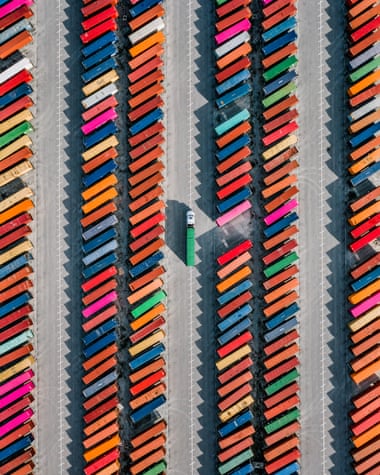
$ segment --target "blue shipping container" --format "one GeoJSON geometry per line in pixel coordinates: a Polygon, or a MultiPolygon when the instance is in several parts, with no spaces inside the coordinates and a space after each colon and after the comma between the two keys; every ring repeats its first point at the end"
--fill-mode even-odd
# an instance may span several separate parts
{"type": "Polygon", "coordinates": [[[221,98],[216,99],[216,104],[218,108],[219,109],[220,109],[247,95],[248,95],[251,90],[251,86],[247,83],[244,84],[229,92],[220,97],[221,98]]]}
{"type": "Polygon", "coordinates": [[[25,96],[26,95],[30,95],[33,91],[32,87],[28,84],[27,83],[23,83],[10,91],[0,98],[0,108],[3,108],[9,105],[21,97],[25,96]]]}
{"type": "Polygon", "coordinates": [[[90,56],[92,54],[97,52],[102,48],[109,44],[116,43],[117,41],[117,35],[112,31],[106,33],[94,41],[93,41],[86,46],[82,48],[81,53],[86,57],[90,56]]]}
{"type": "Polygon", "coordinates": [[[84,147],[88,149],[94,146],[112,135],[117,134],[118,130],[114,121],[113,120],[106,123],[105,125],[93,132],[89,135],[83,137],[83,141],[84,147]]]}
{"type": "Polygon", "coordinates": [[[264,233],[267,238],[271,237],[278,233],[284,229],[288,226],[294,221],[298,220],[298,215],[296,212],[292,212],[281,219],[277,221],[273,224],[264,229],[264,233]]]}
{"type": "Polygon", "coordinates": [[[136,122],[131,126],[129,127],[129,131],[131,135],[134,135],[140,132],[157,121],[162,119],[164,114],[163,113],[162,109],[158,108],[153,111],[145,116],[144,118],[136,122]]]}
{"type": "Polygon", "coordinates": [[[263,46],[262,49],[264,56],[267,56],[279,49],[293,42],[297,39],[297,34],[294,30],[287,33],[286,33],[272,42],[268,44],[263,46]]]}
{"type": "Polygon", "coordinates": [[[85,254],[91,252],[100,246],[103,245],[110,240],[116,237],[117,233],[115,228],[111,228],[82,245],[82,249],[85,254]]]}
{"type": "Polygon", "coordinates": [[[277,327],[273,330],[264,334],[264,338],[267,344],[268,343],[269,343],[283,335],[283,334],[288,332],[297,326],[298,322],[296,317],[286,321],[284,324],[277,327]]]}
{"type": "Polygon", "coordinates": [[[221,426],[218,430],[219,435],[222,439],[228,435],[236,429],[240,428],[243,425],[253,420],[253,416],[250,410],[247,411],[235,417],[230,421],[221,426]]]}
{"type": "Polygon", "coordinates": [[[116,216],[113,214],[109,216],[108,216],[98,223],[90,228],[86,231],[82,233],[82,237],[85,241],[89,241],[90,240],[105,230],[117,224],[118,220],[116,216]]]}
{"type": "Polygon", "coordinates": [[[270,29],[261,34],[263,41],[267,42],[284,32],[289,30],[293,30],[296,26],[297,25],[297,21],[295,16],[293,16],[276,25],[270,29]]]}
{"type": "Polygon", "coordinates": [[[86,399],[92,396],[99,391],[115,382],[117,378],[117,373],[115,370],[113,371],[89,386],[86,387],[82,392],[83,395],[86,399]]]}
{"type": "Polygon", "coordinates": [[[111,332],[110,332],[100,339],[93,344],[83,349],[83,354],[85,358],[86,359],[87,359],[94,355],[103,349],[112,344],[116,341],[117,337],[116,331],[115,330],[111,332]]]}
{"type": "Polygon", "coordinates": [[[152,267],[160,261],[164,257],[163,252],[159,251],[135,266],[129,269],[129,273],[132,278],[134,278],[152,267]]]}
{"type": "Polygon", "coordinates": [[[116,328],[117,324],[116,320],[112,319],[110,319],[95,329],[88,333],[83,337],[82,338],[83,343],[87,346],[91,344],[97,339],[108,333],[110,331],[116,328]]]}
{"type": "Polygon", "coordinates": [[[104,269],[117,262],[117,257],[115,253],[111,253],[111,254],[98,261],[94,264],[93,265],[82,270],[82,274],[85,279],[89,279],[90,278],[104,269]]]}
{"type": "Polygon", "coordinates": [[[114,160],[110,160],[100,167],[99,166],[96,170],[89,174],[83,176],[82,181],[85,187],[86,188],[92,185],[98,181],[102,178],[111,173],[117,168],[117,164],[114,160]]]}
{"type": "Polygon", "coordinates": [[[238,322],[243,318],[250,314],[253,310],[251,306],[252,305],[246,304],[234,312],[229,316],[218,323],[218,328],[220,331],[224,331],[231,327],[233,325],[238,322]]]}
{"type": "Polygon", "coordinates": [[[164,345],[162,343],[158,343],[160,344],[154,346],[145,352],[136,357],[128,362],[129,366],[132,371],[136,370],[142,366],[158,357],[165,349],[164,345]]]}
{"type": "Polygon", "coordinates": [[[248,134],[244,134],[226,146],[221,149],[216,151],[216,156],[218,160],[218,161],[222,161],[226,159],[231,155],[250,143],[250,138],[248,134]]]}
{"type": "Polygon", "coordinates": [[[269,95],[284,86],[290,82],[297,76],[296,71],[292,70],[279,77],[279,78],[263,87],[263,90],[265,95],[269,95]]]}
{"type": "Polygon", "coordinates": [[[96,65],[105,59],[111,57],[115,56],[117,53],[117,47],[113,44],[109,44],[92,55],[82,61],[82,63],[83,67],[87,70],[96,65]]]}
{"type": "Polygon", "coordinates": [[[117,67],[117,63],[115,59],[116,58],[111,57],[103,61],[101,64],[97,65],[91,69],[90,69],[81,75],[82,80],[84,83],[88,83],[95,79],[99,76],[107,72],[112,69],[116,69],[117,67]]]}
{"type": "Polygon", "coordinates": [[[252,287],[253,283],[249,280],[247,279],[238,285],[234,287],[228,291],[217,297],[217,300],[220,305],[224,305],[225,304],[245,291],[252,287]]]}

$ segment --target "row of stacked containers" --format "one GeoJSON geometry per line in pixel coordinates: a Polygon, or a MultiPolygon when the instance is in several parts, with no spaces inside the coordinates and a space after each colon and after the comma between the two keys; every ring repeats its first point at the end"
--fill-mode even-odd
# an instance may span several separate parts
{"type": "Polygon", "coordinates": [[[128,271],[129,337],[129,417],[130,423],[127,450],[129,472],[133,475],[142,473],[151,475],[164,473],[166,469],[166,423],[162,415],[166,399],[166,363],[164,358],[166,295],[163,278],[166,272],[163,264],[165,205],[163,198],[164,165],[163,161],[164,151],[163,97],[164,89],[163,59],[165,36],[163,31],[165,11],[162,2],[155,0],[133,1],[128,11],[128,36],[127,40],[128,60],[128,109],[127,113],[128,147],[128,200],[129,218],[127,267],[128,271]]]}
{"type": "MultiPolygon", "coordinates": [[[[254,402],[253,363],[252,307],[251,303],[253,296],[251,290],[252,258],[251,254],[252,242],[247,239],[229,248],[218,257],[217,283],[216,352],[218,425],[217,471],[221,474],[249,474],[253,472],[254,445],[253,406],[254,402]]],[[[250,126],[251,61],[248,56],[252,49],[250,32],[252,12],[249,6],[250,1],[230,1],[216,0],[215,45],[216,70],[215,75],[216,106],[217,124],[215,128],[216,140],[216,195],[217,225],[221,228],[251,209],[251,190],[252,176],[250,126]]]]}
{"type": "Polygon", "coordinates": [[[352,358],[350,362],[354,392],[350,414],[353,449],[351,453],[354,471],[358,474],[374,475],[380,472],[380,385],[378,377],[380,369],[380,255],[379,251],[380,221],[380,188],[378,179],[380,170],[379,153],[379,101],[378,97],[380,90],[378,83],[380,76],[379,44],[380,8],[376,1],[368,0],[347,1],[348,9],[347,14],[349,46],[349,85],[348,89],[349,103],[349,173],[350,193],[356,197],[349,205],[350,242],[349,246],[355,266],[350,273],[351,279],[348,300],[351,305],[349,311],[351,320],[349,324],[352,358]]]}
{"type": "Polygon", "coordinates": [[[117,472],[120,467],[119,399],[117,362],[119,330],[118,325],[118,259],[127,256],[128,282],[128,315],[130,344],[128,348],[129,382],[127,443],[128,470],[133,475],[141,473],[159,474],[165,470],[165,422],[156,410],[166,402],[164,346],[165,300],[162,277],[165,271],[160,263],[163,259],[164,203],[161,198],[164,165],[161,160],[163,137],[162,62],[164,35],[164,9],[158,1],[134,1],[127,6],[128,94],[128,111],[126,121],[128,125],[128,170],[127,174],[129,219],[128,252],[119,253],[118,214],[119,190],[117,156],[118,137],[117,82],[119,78],[115,56],[123,45],[118,41],[117,0],[84,1],[81,39],[84,71],[82,75],[84,97],[82,119],[83,151],[82,233],[83,267],[82,297],[84,372],[84,454],[86,475],[117,472]]]}
{"type": "Polygon", "coordinates": [[[33,282],[31,278],[33,271],[31,264],[33,244],[30,240],[33,204],[33,190],[22,182],[22,177],[33,169],[31,160],[33,156],[31,147],[32,141],[28,134],[33,130],[31,122],[33,118],[32,110],[34,103],[30,96],[34,91],[29,83],[33,80],[31,54],[27,47],[32,41],[33,26],[29,20],[33,15],[31,8],[33,1],[19,0],[8,1],[0,0],[0,57],[2,65],[0,78],[0,282],[0,473],[30,474],[34,468],[33,457],[35,453],[33,446],[33,402],[34,376],[33,335],[31,314],[33,310],[31,303],[33,282]]]}
{"type": "MultiPolygon", "coordinates": [[[[297,312],[298,308],[297,225],[297,177],[294,171],[298,168],[296,141],[297,120],[296,73],[297,56],[296,12],[295,1],[265,1],[262,10],[261,32],[263,81],[263,159],[264,185],[261,191],[265,209],[263,255],[265,317],[264,354],[264,432],[263,462],[266,473],[293,474],[299,471],[299,442],[298,351],[297,312]]],[[[250,137],[251,125],[250,104],[245,102],[245,97],[251,95],[250,55],[252,50],[250,43],[251,17],[250,2],[242,0],[223,1],[217,0],[216,17],[216,105],[224,120],[216,126],[217,189],[217,225],[222,226],[251,208],[251,189],[250,137]]],[[[251,307],[248,300],[252,299],[249,261],[251,242],[247,239],[218,258],[218,263],[224,266],[218,270],[218,304],[223,306],[216,311],[222,320],[217,325],[217,372],[230,368],[217,376],[221,386],[218,390],[220,418],[226,424],[219,429],[218,473],[252,473],[252,436],[254,432],[249,406],[253,404],[251,378],[251,307]]]]}
{"type": "Polygon", "coordinates": [[[296,73],[297,57],[296,10],[295,1],[279,1],[264,0],[261,20],[263,98],[262,153],[263,186],[261,190],[264,212],[264,254],[262,258],[264,278],[263,284],[264,292],[264,367],[264,442],[263,453],[266,473],[298,474],[300,454],[298,433],[300,428],[298,371],[299,361],[298,330],[298,290],[297,220],[298,194],[296,170],[299,165],[297,161],[297,136],[293,133],[298,129],[297,118],[296,73]]]}
{"type": "Polygon", "coordinates": [[[84,473],[88,475],[106,473],[116,473],[120,468],[119,408],[117,359],[118,345],[118,295],[117,266],[119,241],[117,232],[118,220],[117,215],[118,207],[117,148],[118,144],[116,120],[118,102],[116,98],[118,77],[115,56],[118,50],[117,23],[118,12],[116,8],[117,1],[93,1],[83,0],[82,15],[82,76],[83,107],[81,128],[84,149],[82,156],[82,249],[82,289],[83,369],[83,455],[85,462],[84,473]]]}

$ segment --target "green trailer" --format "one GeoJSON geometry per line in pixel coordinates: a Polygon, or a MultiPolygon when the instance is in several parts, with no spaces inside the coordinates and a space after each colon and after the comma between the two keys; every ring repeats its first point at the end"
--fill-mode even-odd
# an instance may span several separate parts
{"type": "Polygon", "coordinates": [[[289,95],[296,89],[296,85],[294,82],[290,82],[290,83],[262,100],[262,103],[265,109],[273,105],[277,102],[289,95]]]}
{"type": "Polygon", "coordinates": [[[159,303],[161,303],[166,297],[166,292],[163,290],[159,290],[159,291],[154,293],[151,297],[146,300],[131,311],[133,318],[138,318],[159,303]]]}
{"type": "Polygon", "coordinates": [[[298,260],[298,256],[296,252],[291,252],[289,255],[279,260],[275,263],[274,264],[269,266],[264,269],[264,275],[268,278],[269,278],[281,271],[292,264],[296,261],[298,260]]]}
{"type": "Polygon", "coordinates": [[[153,466],[148,470],[144,472],[144,475],[159,475],[165,472],[166,470],[166,465],[165,461],[161,461],[160,463],[156,464],[153,466]]]}
{"type": "Polygon", "coordinates": [[[0,148],[2,148],[6,146],[23,135],[27,134],[32,131],[33,131],[33,128],[30,122],[26,121],[15,127],[8,132],[0,136],[0,148]]]}
{"type": "Polygon", "coordinates": [[[248,460],[253,457],[253,453],[251,449],[247,449],[231,459],[227,462],[221,465],[219,465],[218,470],[221,475],[223,475],[227,473],[241,465],[248,460]]]}
{"type": "Polygon", "coordinates": [[[266,82],[271,80],[273,79],[283,72],[296,65],[298,61],[297,57],[293,55],[278,63],[274,66],[267,70],[263,73],[263,77],[266,82]]]}
{"type": "Polygon", "coordinates": [[[268,396],[270,396],[279,391],[297,379],[299,375],[297,369],[294,369],[288,373],[274,382],[267,386],[266,385],[265,391],[268,396]]]}
{"type": "Polygon", "coordinates": [[[267,424],[264,427],[266,433],[269,434],[275,432],[279,430],[290,423],[296,421],[300,416],[300,412],[298,408],[294,408],[284,415],[267,424]]]}
{"type": "Polygon", "coordinates": [[[189,266],[194,266],[195,264],[195,231],[194,227],[187,227],[186,232],[186,265],[189,266]]]}
{"type": "Polygon", "coordinates": [[[352,73],[349,76],[351,82],[354,83],[361,79],[368,74],[372,72],[380,66],[380,56],[375,58],[374,59],[358,69],[357,69],[352,73]]]}

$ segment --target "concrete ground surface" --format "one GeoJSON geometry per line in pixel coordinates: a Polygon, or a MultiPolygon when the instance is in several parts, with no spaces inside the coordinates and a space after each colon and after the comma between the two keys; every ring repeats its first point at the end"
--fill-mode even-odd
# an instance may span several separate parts
{"type": "MultiPolygon", "coordinates": [[[[165,194],[167,206],[165,259],[167,302],[166,346],[168,402],[164,411],[168,424],[168,474],[209,475],[215,471],[216,436],[215,311],[215,257],[224,250],[226,243],[233,244],[250,232],[250,218],[246,215],[221,231],[215,224],[215,199],[213,137],[214,113],[213,44],[212,25],[214,20],[213,3],[200,0],[166,1],[166,42],[165,64],[166,86],[165,124],[167,128],[165,194]],[[188,208],[194,209],[196,222],[196,268],[185,266],[185,213],[188,208]]],[[[299,128],[299,207],[300,303],[300,372],[302,473],[309,475],[331,474],[345,475],[350,474],[347,415],[349,387],[347,363],[348,358],[347,315],[344,295],[348,269],[345,241],[345,163],[343,110],[344,98],[344,8],[331,0],[298,2],[299,61],[298,66],[299,128]]],[[[35,161],[35,262],[35,322],[37,367],[36,414],[37,474],[80,474],[83,470],[81,439],[81,386],[80,217],[81,165],[80,104],[80,24],[79,5],[67,0],[41,1],[35,7],[36,80],[37,102],[34,139],[35,161]]]]}

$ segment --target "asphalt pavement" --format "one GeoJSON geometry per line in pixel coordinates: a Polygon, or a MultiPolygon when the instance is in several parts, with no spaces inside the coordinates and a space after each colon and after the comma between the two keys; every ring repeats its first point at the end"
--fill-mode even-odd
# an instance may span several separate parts
{"type": "Polygon", "coordinates": [[[299,2],[298,7],[298,42],[299,154],[299,206],[300,292],[300,387],[301,409],[301,460],[302,472],[310,475],[333,474],[345,475],[350,473],[348,446],[348,426],[347,417],[349,390],[347,359],[348,341],[346,326],[348,318],[344,295],[345,295],[348,270],[346,263],[347,252],[345,244],[345,219],[347,179],[345,173],[346,164],[344,108],[345,95],[344,58],[345,53],[344,32],[344,7],[328,0],[317,2],[299,2]]]}
{"type": "Polygon", "coordinates": [[[36,472],[40,475],[82,474],[81,439],[81,415],[80,394],[81,387],[80,296],[79,262],[80,250],[80,135],[78,130],[80,117],[79,62],[79,25],[78,6],[64,0],[53,2],[42,0],[35,7],[36,32],[34,38],[36,50],[36,72],[33,87],[37,90],[34,144],[36,176],[35,199],[36,208],[34,241],[35,249],[35,259],[33,263],[35,274],[35,295],[34,299],[37,361],[36,374],[37,425],[36,430],[37,463],[36,472]]]}

